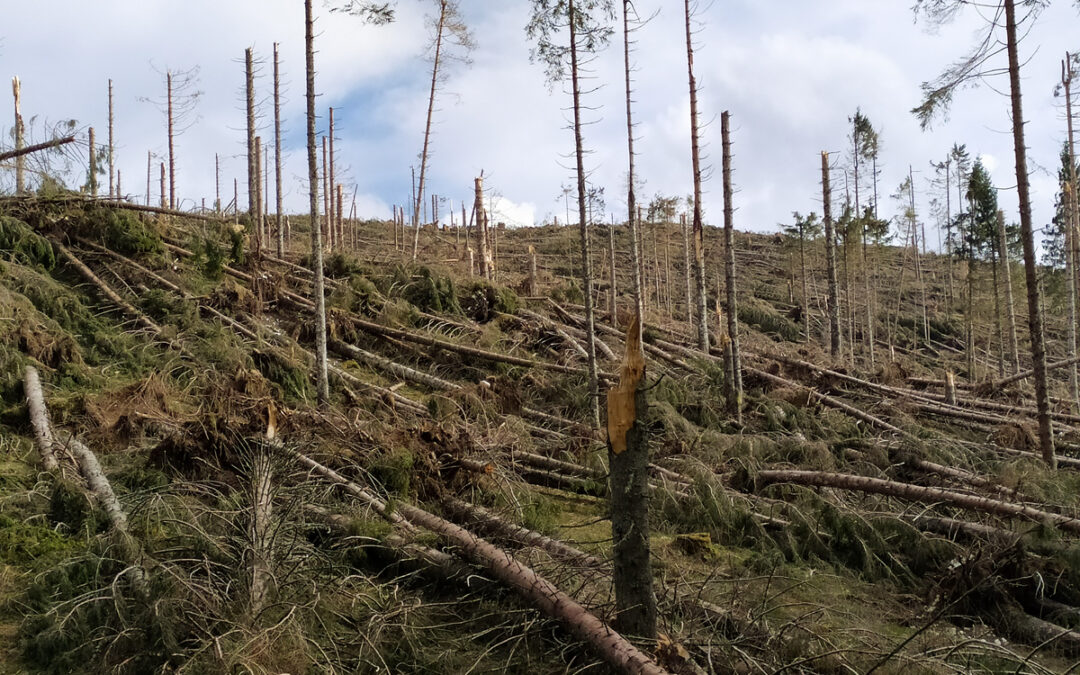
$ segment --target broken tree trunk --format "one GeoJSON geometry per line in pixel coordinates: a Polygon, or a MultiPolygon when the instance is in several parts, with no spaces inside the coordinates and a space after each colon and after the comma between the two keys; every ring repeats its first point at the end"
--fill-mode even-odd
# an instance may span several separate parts
{"type": "Polygon", "coordinates": [[[250,610],[251,617],[256,617],[264,607],[270,594],[273,581],[271,562],[273,535],[271,524],[272,514],[272,466],[270,454],[266,448],[260,447],[256,452],[252,465],[251,482],[250,525],[249,531],[251,551],[250,610]]]}
{"type": "Polygon", "coordinates": [[[648,521],[649,471],[647,416],[648,404],[644,383],[646,367],[641,348],[641,316],[635,316],[627,333],[626,352],[618,385],[608,392],[607,420],[610,475],[609,490],[613,543],[614,574],[613,578],[616,600],[616,624],[621,631],[648,639],[655,639],[657,611],[652,582],[648,521]]]}
{"type": "Polygon", "coordinates": [[[25,154],[24,141],[24,125],[21,110],[21,81],[16,75],[12,80],[14,104],[14,130],[15,149],[13,153],[8,153],[11,157],[5,157],[0,153],[0,160],[11,158],[16,158],[16,195],[22,194],[25,189],[25,160],[21,157],[25,154]]]}

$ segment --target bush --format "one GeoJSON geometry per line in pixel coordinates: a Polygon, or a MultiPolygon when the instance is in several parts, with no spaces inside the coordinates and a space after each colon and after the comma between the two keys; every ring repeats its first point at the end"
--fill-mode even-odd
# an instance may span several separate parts
{"type": "Polygon", "coordinates": [[[17,263],[26,265],[39,266],[47,270],[52,270],[55,266],[56,261],[54,252],[50,243],[31,229],[28,225],[17,219],[6,216],[0,216],[0,250],[4,251],[17,263]]]}

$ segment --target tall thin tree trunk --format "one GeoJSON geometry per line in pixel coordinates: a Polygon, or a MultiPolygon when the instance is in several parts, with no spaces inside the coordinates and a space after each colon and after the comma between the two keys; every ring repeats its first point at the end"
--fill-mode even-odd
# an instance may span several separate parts
{"type": "Polygon", "coordinates": [[[263,247],[267,245],[264,227],[264,221],[262,192],[263,188],[262,177],[262,149],[261,136],[256,136],[255,141],[255,149],[254,166],[255,178],[254,182],[256,190],[255,199],[254,225],[256,236],[256,249],[261,255],[263,251],[263,247]]]}
{"type": "Polygon", "coordinates": [[[220,187],[220,165],[218,153],[215,153],[215,197],[214,206],[215,214],[220,217],[222,214],[222,209],[220,187]]]}
{"type": "Polygon", "coordinates": [[[685,284],[686,321],[689,323],[693,321],[693,279],[691,263],[689,223],[685,213],[680,215],[680,221],[682,230],[683,242],[683,257],[685,284]]]}
{"type": "Polygon", "coordinates": [[[479,267],[480,276],[486,279],[491,280],[490,259],[490,253],[488,249],[487,221],[483,203],[483,175],[474,179],[474,210],[476,226],[476,239],[478,243],[480,260],[479,267]]]}
{"type": "Polygon", "coordinates": [[[147,153],[147,175],[146,186],[145,203],[148,207],[150,205],[152,173],[152,154],[149,150],[147,153]]]}
{"type": "Polygon", "coordinates": [[[174,127],[172,77],[171,72],[167,71],[167,107],[168,127],[169,179],[169,208],[175,210],[176,208],[175,179],[176,170],[174,144],[174,127]]]}
{"type": "Polygon", "coordinates": [[[323,204],[324,222],[322,226],[322,233],[326,238],[325,240],[329,250],[333,250],[334,244],[332,232],[330,226],[330,189],[328,169],[328,145],[326,136],[322,136],[322,171],[323,193],[323,204]]]}
{"type": "Polygon", "coordinates": [[[1003,281],[1005,288],[1005,293],[1007,320],[1009,335],[1009,359],[1014,372],[1020,372],[1020,358],[1014,304],[1011,270],[1005,226],[1004,212],[998,211],[997,224],[998,248],[1002,263],[1003,281]]]}
{"type": "MultiPolygon", "coordinates": [[[[15,151],[21,150],[26,146],[24,137],[25,131],[23,118],[21,112],[21,82],[19,77],[15,76],[12,80],[14,107],[14,121],[15,151]]],[[[16,172],[16,194],[22,194],[25,190],[25,155],[20,155],[15,158],[16,172]]]]}
{"type": "Polygon", "coordinates": [[[685,27],[689,87],[692,168],[693,174],[693,193],[694,197],[692,231],[694,246],[697,289],[697,333],[698,349],[708,352],[709,340],[707,302],[707,283],[705,271],[703,233],[702,194],[701,185],[702,172],[700,163],[697,88],[693,65],[693,53],[690,0],[684,0],[685,27]]]}
{"type": "Polygon", "coordinates": [[[835,236],[831,211],[831,196],[828,153],[823,151],[821,155],[821,165],[823,200],[823,209],[828,287],[828,308],[829,316],[830,354],[834,357],[840,356],[841,348],[838,287],[836,263],[835,236]]]}
{"type": "Polygon", "coordinates": [[[628,178],[627,199],[628,217],[627,221],[630,242],[632,277],[632,288],[638,321],[644,322],[644,315],[641,254],[638,231],[641,224],[636,220],[637,210],[635,188],[636,174],[634,144],[634,126],[632,112],[632,89],[630,55],[630,31],[628,14],[632,7],[631,0],[623,0],[624,69],[628,159],[628,178]]]}
{"type": "Polygon", "coordinates": [[[731,181],[731,162],[730,115],[728,111],[723,111],[721,115],[722,155],[722,172],[724,207],[725,269],[725,278],[728,332],[730,341],[730,365],[731,388],[733,396],[729,403],[737,423],[741,424],[742,385],[740,343],[738,331],[738,311],[735,261],[735,248],[733,222],[733,193],[731,181]]]}
{"type": "Polygon", "coordinates": [[[609,302],[610,322],[613,327],[618,327],[617,314],[617,288],[616,265],[615,238],[614,234],[615,230],[614,222],[608,227],[609,241],[609,281],[610,285],[609,294],[609,302]]]}
{"type": "Polygon", "coordinates": [[[328,208],[327,226],[332,249],[336,249],[341,247],[340,233],[338,232],[337,221],[335,215],[337,211],[336,204],[334,141],[334,110],[331,106],[329,110],[328,155],[328,173],[326,181],[328,208]]]}
{"type": "Polygon", "coordinates": [[[999,265],[1005,263],[1005,257],[1000,254],[997,245],[992,245],[991,250],[993,272],[992,277],[993,291],[994,317],[999,346],[997,357],[998,365],[998,377],[1002,379],[1005,375],[1005,352],[1006,348],[1003,324],[1001,314],[999,281],[1002,276],[999,272],[999,265]]]}
{"type": "Polygon", "coordinates": [[[246,82],[245,86],[246,104],[248,182],[248,199],[249,205],[248,212],[254,226],[258,227],[255,220],[258,189],[258,180],[255,168],[256,138],[255,121],[254,82],[253,49],[245,48],[245,68],[246,82]]]}
{"type": "Polygon", "coordinates": [[[1053,468],[1057,468],[1051,422],[1044,339],[1042,309],[1039,300],[1038,275],[1031,209],[1024,129],[1016,28],[1015,0],[1005,0],[1006,25],[1014,143],[1017,182],[1025,272],[1028,296],[1030,338],[1031,342],[1040,444],[1044,461],[1053,468]]]}
{"type": "Polygon", "coordinates": [[[953,271],[952,230],[951,207],[950,157],[945,161],[946,177],[946,184],[945,188],[946,202],[946,240],[945,245],[946,263],[947,283],[946,306],[946,318],[951,320],[953,296],[954,298],[953,271]]]}
{"type": "Polygon", "coordinates": [[[108,81],[108,156],[109,178],[109,198],[115,198],[119,194],[114,183],[115,165],[114,119],[113,83],[111,77],[108,81]]]}
{"type": "Polygon", "coordinates": [[[165,164],[163,161],[160,165],[160,198],[161,208],[168,208],[168,196],[166,178],[166,169],[165,164]]]}
{"type": "Polygon", "coordinates": [[[89,127],[88,134],[89,151],[88,180],[88,187],[91,198],[97,198],[96,152],[95,135],[93,127],[89,127]]]}
{"type": "Polygon", "coordinates": [[[576,13],[574,0],[568,0],[568,11],[570,31],[571,79],[572,87],[576,167],[582,263],[582,276],[585,311],[586,348],[588,355],[589,381],[589,392],[591,407],[591,420],[594,428],[599,428],[601,419],[600,414],[599,387],[596,357],[596,344],[592,270],[587,222],[586,179],[584,165],[584,154],[582,132],[580,90],[579,83],[576,20],[576,13]]]}
{"type": "Polygon", "coordinates": [[[419,178],[419,186],[415,196],[414,221],[414,235],[412,259],[416,261],[418,253],[420,203],[423,199],[425,184],[430,135],[437,85],[438,72],[440,64],[443,35],[448,4],[447,0],[440,0],[440,13],[437,28],[428,105],[426,119],[419,178]]]}
{"type": "Polygon", "coordinates": [[[316,346],[317,392],[319,406],[325,406],[329,400],[328,370],[326,344],[326,321],[324,287],[322,242],[318,208],[318,171],[316,147],[316,136],[314,42],[312,7],[312,0],[305,0],[306,83],[307,115],[307,140],[309,199],[312,245],[312,262],[314,270],[314,297],[316,308],[316,346]]]}
{"type": "MultiPolygon", "coordinates": [[[[1065,93],[1066,107],[1068,153],[1069,157],[1068,188],[1064,191],[1068,204],[1068,215],[1066,227],[1066,271],[1068,278],[1070,309],[1069,341],[1071,353],[1075,354],[1078,347],[1077,328],[1078,295],[1080,291],[1076,281],[1080,276],[1080,258],[1078,252],[1080,229],[1077,225],[1080,220],[1077,204],[1076,189],[1076,168],[1071,97],[1072,63],[1070,54],[1066,53],[1066,58],[1062,63],[1062,81],[1065,93]]],[[[1074,411],[1080,412],[1080,378],[1075,364],[1070,367],[1070,387],[1073,400],[1074,411]]]]}
{"type": "Polygon", "coordinates": [[[275,139],[275,170],[276,214],[275,218],[277,233],[277,253],[279,258],[283,258],[286,244],[283,217],[282,162],[281,118],[280,111],[280,96],[279,45],[275,41],[273,48],[274,127],[275,139]]]}
{"type": "Polygon", "coordinates": [[[805,341],[810,342],[809,300],[809,296],[805,249],[806,235],[804,226],[800,225],[800,258],[801,274],[802,296],[802,316],[804,327],[805,341]]]}

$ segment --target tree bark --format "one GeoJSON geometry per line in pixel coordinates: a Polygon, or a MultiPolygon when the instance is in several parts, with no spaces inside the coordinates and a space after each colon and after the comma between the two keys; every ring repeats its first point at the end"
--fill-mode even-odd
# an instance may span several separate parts
{"type": "Polygon", "coordinates": [[[698,348],[703,351],[709,351],[709,341],[707,297],[707,283],[704,258],[702,200],[701,180],[702,174],[700,162],[697,89],[693,65],[693,53],[690,0],[684,0],[685,28],[689,86],[691,141],[691,154],[693,177],[693,192],[694,198],[693,209],[692,232],[694,247],[697,290],[697,336],[698,348]]]}
{"type": "Polygon", "coordinates": [[[596,339],[592,271],[587,215],[586,178],[584,166],[584,155],[581,114],[581,94],[579,84],[577,35],[577,13],[574,0],[568,0],[568,11],[570,31],[571,80],[572,86],[576,172],[579,214],[580,240],[582,263],[582,288],[584,296],[586,327],[586,348],[588,353],[589,391],[591,413],[590,420],[594,429],[600,429],[600,408],[595,339],[596,339]]]}
{"type": "Polygon", "coordinates": [[[823,151],[821,155],[821,165],[823,200],[823,218],[824,222],[828,288],[828,303],[830,343],[829,347],[830,353],[834,358],[840,355],[841,349],[838,287],[836,263],[835,236],[831,211],[831,196],[828,153],[823,151]]]}
{"type": "Polygon", "coordinates": [[[997,223],[998,246],[1002,257],[1002,267],[1005,290],[1006,307],[1009,335],[1009,358],[1015,374],[1020,372],[1019,348],[1016,325],[1011,271],[1005,227],[1004,214],[999,212],[999,217],[997,223]]]}
{"type": "Polygon", "coordinates": [[[89,153],[88,158],[89,162],[88,167],[88,187],[91,198],[97,198],[97,182],[96,165],[97,161],[95,135],[93,127],[89,127],[88,132],[89,153]]]}
{"type": "Polygon", "coordinates": [[[24,124],[21,112],[21,81],[16,75],[12,80],[14,104],[14,128],[15,154],[11,156],[16,159],[16,195],[22,194],[25,190],[25,161],[22,154],[18,154],[24,149],[24,124]]]}
{"type": "Polygon", "coordinates": [[[476,226],[476,238],[478,243],[480,259],[479,264],[480,275],[487,280],[491,280],[491,257],[488,244],[487,225],[487,220],[483,202],[483,179],[482,175],[474,179],[474,210],[476,226]]]}
{"type": "Polygon", "coordinates": [[[275,143],[275,184],[276,200],[275,219],[277,234],[277,257],[283,257],[286,244],[283,217],[282,161],[281,119],[280,108],[280,92],[279,45],[275,41],[273,48],[274,125],[275,143]]]}
{"type": "Polygon", "coordinates": [[[731,363],[730,368],[730,386],[732,395],[729,401],[729,407],[737,423],[741,424],[741,412],[743,391],[740,343],[738,332],[738,312],[733,221],[733,193],[731,181],[731,162],[730,115],[728,111],[724,111],[721,116],[722,150],[722,170],[724,210],[725,264],[725,280],[729,345],[731,363]]]}
{"type": "Polygon", "coordinates": [[[175,182],[175,175],[176,171],[174,147],[174,124],[172,91],[172,73],[167,71],[167,113],[168,121],[169,185],[169,197],[168,204],[170,209],[176,209],[175,182]]]}
{"type": "Polygon", "coordinates": [[[118,196],[117,186],[114,181],[115,171],[114,117],[113,86],[111,77],[108,81],[108,156],[109,178],[109,197],[114,198],[118,196]]]}
{"type": "Polygon", "coordinates": [[[318,171],[316,151],[315,116],[315,85],[314,42],[312,8],[312,0],[305,0],[306,83],[307,117],[307,141],[310,219],[311,223],[312,251],[312,262],[314,270],[314,299],[316,319],[316,349],[317,395],[319,406],[325,406],[329,400],[329,391],[326,340],[326,320],[322,245],[318,209],[318,171]]]}
{"type": "Polygon", "coordinates": [[[415,197],[415,204],[413,216],[414,236],[412,258],[413,262],[417,261],[420,225],[419,213],[424,194],[431,128],[437,85],[446,15],[448,4],[447,0],[440,0],[440,12],[437,25],[430,88],[421,158],[418,188],[415,197]]]}
{"type": "Polygon", "coordinates": [[[1022,517],[1051,525],[1075,534],[1080,532],[1080,520],[1071,517],[1045,511],[1026,506],[939,488],[925,487],[893,481],[849,474],[796,470],[766,470],[758,472],[757,479],[763,484],[784,482],[813,486],[838,488],[919,501],[944,502],[960,508],[1007,517],[1022,517]]]}
{"type": "Polygon", "coordinates": [[[628,216],[627,221],[630,237],[633,291],[635,304],[635,310],[640,320],[644,321],[641,254],[638,231],[640,224],[635,218],[637,213],[635,180],[636,174],[634,144],[634,127],[632,111],[632,89],[630,55],[630,36],[629,13],[632,8],[632,0],[622,0],[623,24],[625,94],[628,156],[628,177],[627,200],[628,216]]]}
{"type": "Polygon", "coordinates": [[[616,625],[620,631],[649,639],[655,638],[657,609],[652,584],[648,521],[648,404],[645,385],[645,361],[641,354],[641,320],[639,315],[633,319],[626,338],[626,353],[618,386],[608,392],[607,420],[610,475],[609,489],[613,544],[614,573],[613,578],[616,600],[616,625]]]}
{"type": "Polygon", "coordinates": [[[77,139],[73,136],[69,136],[62,138],[56,139],[28,146],[21,147],[16,150],[0,153],[0,161],[5,161],[13,158],[18,159],[32,153],[57,147],[71,143],[77,139]]]}
{"type": "Polygon", "coordinates": [[[44,470],[51,473],[56,472],[59,467],[55,454],[56,443],[53,435],[51,422],[45,402],[38,371],[32,366],[26,366],[24,378],[24,391],[27,401],[30,419],[34,431],[35,439],[44,470]]]}
{"type": "Polygon", "coordinates": [[[273,513],[272,490],[272,465],[270,455],[266,448],[259,448],[253,458],[251,474],[251,498],[249,531],[251,551],[251,573],[249,602],[251,616],[256,618],[267,602],[270,594],[273,577],[271,568],[273,535],[271,523],[273,513]]]}
{"type": "Polygon", "coordinates": [[[1052,467],[1056,467],[1053,433],[1051,424],[1043,325],[1042,307],[1039,300],[1038,275],[1031,209],[1024,129],[1015,8],[1015,0],[1005,0],[1007,43],[1017,184],[1028,301],[1029,326],[1035,384],[1035,395],[1038,412],[1039,438],[1044,461],[1052,467]]]}

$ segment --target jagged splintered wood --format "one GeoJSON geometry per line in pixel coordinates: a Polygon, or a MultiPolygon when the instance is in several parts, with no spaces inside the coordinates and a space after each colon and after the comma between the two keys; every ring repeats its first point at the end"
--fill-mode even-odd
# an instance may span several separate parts
{"type": "Polygon", "coordinates": [[[610,474],[609,481],[610,507],[613,541],[613,579],[616,601],[616,628],[622,632],[647,639],[655,639],[657,611],[652,582],[648,521],[649,463],[648,451],[647,398],[644,383],[646,367],[642,349],[640,315],[635,315],[626,336],[626,350],[618,385],[607,392],[607,424],[610,474]]]}
{"type": "Polygon", "coordinates": [[[486,214],[483,203],[483,176],[481,172],[481,176],[474,179],[474,211],[477,228],[477,238],[480,256],[479,265],[480,276],[486,279],[491,280],[491,258],[488,244],[487,221],[486,214]]]}
{"type": "Polygon", "coordinates": [[[308,162],[309,204],[312,244],[312,263],[314,275],[313,291],[316,317],[316,349],[317,395],[319,406],[326,406],[329,400],[329,388],[326,343],[326,320],[324,286],[323,256],[318,207],[318,172],[316,148],[316,108],[314,50],[314,29],[312,11],[312,0],[305,0],[305,25],[307,148],[308,162]]]}

